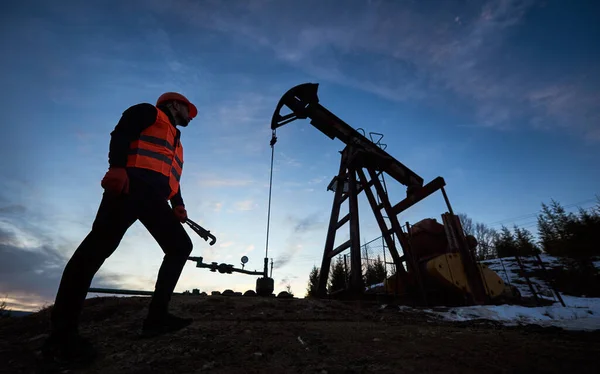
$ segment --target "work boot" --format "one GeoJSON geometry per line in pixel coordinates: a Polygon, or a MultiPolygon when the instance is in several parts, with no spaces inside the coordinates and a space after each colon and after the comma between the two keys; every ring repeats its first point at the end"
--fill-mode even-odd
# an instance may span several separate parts
{"type": "Polygon", "coordinates": [[[64,334],[52,333],[41,348],[40,357],[43,366],[47,369],[73,369],[86,367],[93,362],[97,355],[97,351],[89,340],[81,336],[76,332],[64,334]]]}
{"type": "Polygon", "coordinates": [[[185,328],[193,322],[193,318],[183,318],[175,316],[167,312],[160,315],[155,315],[149,314],[143,323],[142,332],[142,337],[152,337],[179,330],[185,328]]]}

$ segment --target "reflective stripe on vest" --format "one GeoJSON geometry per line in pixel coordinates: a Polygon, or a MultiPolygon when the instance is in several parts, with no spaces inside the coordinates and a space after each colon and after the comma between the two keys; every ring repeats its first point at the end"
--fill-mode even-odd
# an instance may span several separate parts
{"type": "Polygon", "coordinates": [[[176,128],[171,124],[166,114],[157,108],[158,113],[155,122],[141,133],[139,138],[132,142],[128,153],[127,166],[148,169],[155,171],[169,178],[169,184],[171,191],[168,199],[170,199],[177,193],[182,172],[183,166],[183,148],[179,139],[175,145],[175,139],[177,132],[176,128]]]}

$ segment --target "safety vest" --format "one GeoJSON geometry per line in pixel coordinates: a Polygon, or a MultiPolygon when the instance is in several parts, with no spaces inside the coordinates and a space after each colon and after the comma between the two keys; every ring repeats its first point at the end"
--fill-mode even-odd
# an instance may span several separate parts
{"type": "Polygon", "coordinates": [[[139,138],[131,142],[127,160],[127,167],[134,167],[152,170],[161,174],[169,178],[170,194],[168,198],[169,200],[177,193],[182,172],[183,166],[183,148],[179,139],[176,140],[177,130],[170,122],[169,118],[164,112],[157,108],[157,117],[154,123],[141,132],[139,138]]]}

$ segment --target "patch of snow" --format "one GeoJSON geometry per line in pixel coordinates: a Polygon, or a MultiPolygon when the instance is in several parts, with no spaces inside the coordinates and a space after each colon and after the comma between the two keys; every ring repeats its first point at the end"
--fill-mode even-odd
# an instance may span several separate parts
{"type": "Polygon", "coordinates": [[[385,286],[384,285],[384,283],[382,282],[380,283],[379,283],[368,286],[365,287],[366,290],[369,290],[381,287],[385,286]]]}
{"type": "MultiPolygon", "coordinates": [[[[553,326],[571,330],[600,330],[600,298],[573,297],[560,293],[566,307],[562,306],[545,280],[529,275],[530,280],[539,297],[555,301],[552,306],[530,307],[512,305],[455,307],[443,311],[428,309],[426,312],[437,316],[445,320],[454,321],[487,320],[496,321],[508,326],[515,325],[533,324],[543,326],[553,326]]],[[[523,297],[532,297],[531,291],[524,277],[520,276],[521,270],[517,260],[513,257],[498,259],[480,261],[497,273],[506,283],[517,287],[523,297]]],[[[564,266],[562,259],[542,253],[540,257],[546,269],[564,266]]],[[[534,256],[520,257],[524,268],[527,273],[542,269],[534,256]]],[[[599,267],[600,261],[595,261],[594,266],[599,267]]]]}
{"type": "Polygon", "coordinates": [[[561,294],[562,297],[567,307],[587,308],[591,310],[598,311],[597,313],[600,317],[600,298],[595,298],[577,297],[566,295],[561,294]]]}
{"type": "MultiPolygon", "coordinates": [[[[520,275],[521,269],[517,261],[513,256],[506,258],[480,261],[497,273],[505,282],[517,288],[523,297],[534,297],[527,283],[525,278],[520,275]]],[[[551,288],[545,280],[529,275],[529,279],[539,297],[545,299],[558,301],[551,288]]],[[[534,256],[525,256],[520,259],[527,274],[534,271],[541,271],[542,269],[534,256]]],[[[556,267],[564,266],[559,258],[545,254],[541,254],[540,257],[544,266],[547,270],[556,267]]]]}
{"type": "Polygon", "coordinates": [[[513,305],[471,306],[450,308],[443,312],[430,309],[424,309],[427,313],[435,315],[449,321],[456,321],[485,320],[496,321],[508,326],[532,324],[548,327],[552,326],[570,330],[582,330],[587,331],[600,330],[600,298],[581,298],[564,296],[567,307],[562,307],[561,303],[556,303],[551,306],[541,307],[528,307],[513,305]]]}
{"type": "MultiPolygon", "coordinates": [[[[600,298],[577,297],[561,294],[560,295],[567,306],[563,307],[549,285],[542,279],[529,275],[530,280],[539,297],[553,302],[551,306],[531,307],[512,305],[494,305],[444,308],[443,312],[438,309],[419,309],[448,321],[488,320],[496,321],[508,326],[533,324],[548,327],[552,326],[570,330],[589,331],[600,330],[600,298]]],[[[525,278],[520,275],[521,269],[517,261],[514,257],[480,261],[498,274],[506,283],[517,287],[523,297],[533,297],[525,278]]],[[[540,257],[546,270],[564,265],[560,258],[541,253],[540,257]]],[[[527,274],[542,269],[534,256],[520,257],[527,274]]],[[[399,310],[404,311],[413,309],[407,306],[401,306],[399,310]]],[[[600,267],[600,261],[595,261],[593,266],[600,267]]]]}

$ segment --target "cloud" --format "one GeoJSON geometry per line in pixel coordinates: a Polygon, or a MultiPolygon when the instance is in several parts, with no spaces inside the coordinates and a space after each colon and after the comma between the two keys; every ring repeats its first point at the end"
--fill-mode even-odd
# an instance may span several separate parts
{"type": "Polygon", "coordinates": [[[600,128],[596,129],[592,129],[587,132],[586,136],[586,140],[587,140],[591,143],[595,143],[600,141],[600,128]]]}
{"type": "Polygon", "coordinates": [[[270,123],[274,106],[278,101],[281,94],[275,86],[262,86],[260,90],[244,88],[245,84],[232,89],[222,96],[215,94],[212,99],[203,105],[210,105],[210,110],[202,111],[196,121],[200,125],[190,129],[189,137],[199,137],[211,140],[205,144],[216,157],[233,156],[237,159],[241,156],[256,156],[261,154],[268,145],[271,136],[270,123]]]}
{"type": "MultiPolygon", "coordinates": [[[[63,248],[67,246],[66,240],[58,233],[49,231],[42,228],[43,217],[22,205],[11,205],[0,208],[0,227],[0,297],[6,297],[10,308],[24,310],[35,310],[45,305],[52,304],[65,266],[69,259],[65,254],[63,248]]],[[[118,275],[109,273],[101,269],[94,278],[94,286],[101,287],[116,287],[126,284],[129,280],[118,275]]]]}
{"type": "MultiPolygon", "coordinates": [[[[48,304],[52,304],[65,266],[68,259],[56,248],[43,244],[35,246],[28,241],[24,241],[16,234],[0,227],[0,295],[7,297],[7,302],[11,309],[34,310],[48,304]]],[[[98,274],[93,282],[101,287],[110,287],[120,284],[121,280],[119,276],[107,274],[98,274]]],[[[33,237],[36,233],[28,233],[33,237]]]]}
{"type": "Polygon", "coordinates": [[[296,280],[300,277],[299,276],[291,274],[285,274],[287,275],[283,275],[279,282],[278,281],[279,286],[287,287],[289,285],[291,289],[291,286],[292,280],[296,280]]]}
{"type": "Polygon", "coordinates": [[[585,86],[582,81],[578,84],[569,83],[559,84],[550,84],[546,86],[532,90],[527,93],[527,99],[531,106],[538,109],[539,116],[534,119],[534,125],[539,128],[548,129],[557,126],[563,127],[571,125],[570,121],[575,120],[575,124],[587,123],[591,126],[584,126],[583,130],[585,136],[589,139],[593,139],[600,129],[596,126],[600,123],[600,107],[596,104],[600,102],[600,92],[585,86]]]}
{"type": "Polygon", "coordinates": [[[282,152],[278,152],[278,158],[277,163],[285,165],[287,167],[301,167],[303,166],[301,162],[300,162],[296,159],[287,155],[286,153],[282,152]]]}
{"type": "Polygon", "coordinates": [[[321,210],[308,215],[302,218],[295,217],[290,215],[286,218],[290,233],[286,241],[286,245],[282,253],[278,254],[274,259],[274,268],[280,269],[289,263],[303,248],[302,242],[304,237],[316,230],[322,229],[324,227],[325,223],[321,221],[322,214],[321,210]]]}
{"type": "Polygon", "coordinates": [[[320,176],[322,177],[317,177],[310,180],[308,182],[309,185],[320,185],[324,183],[328,178],[327,176],[320,176]]]}
{"type": "Polygon", "coordinates": [[[214,113],[214,123],[222,129],[226,129],[235,132],[239,132],[240,128],[244,128],[259,123],[265,122],[265,118],[262,113],[266,110],[272,110],[273,104],[273,97],[268,97],[262,93],[245,91],[246,92],[234,92],[229,93],[234,96],[221,101],[219,106],[214,113]]]}
{"type": "Polygon", "coordinates": [[[243,200],[245,201],[240,201],[235,204],[237,210],[242,211],[249,211],[255,209],[258,205],[257,203],[252,200],[243,200]]]}
{"type": "Polygon", "coordinates": [[[9,221],[2,219],[0,222],[0,244],[25,250],[32,248],[42,246],[42,242],[36,237],[18,227],[14,225],[9,221]]]}
{"type": "Polygon", "coordinates": [[[199,178],[198,184],[201,186],[210,187],[238,187],[247,186],[251,184],[256,183],[252,180],[246,179],[231,179],[223,178],[209,177],[207,178],[199,178]]]}
{"type": "Polygon", "coordinates": [[[22,205],[18,204],[11,204],[13,205],[9,205],[1,207],[0,208],[0,213],[5,214],[22,214],[26,212],[26,208],[22,205]]]}
{"type": "Polygon", "coordinates": [[[218,2],[204,2],[200,5],[186,0],[180,0],[158,5],[158,10],[176,15],[193,27],[212,30],[231,37],[235,41],[269,51],[275,58],[318,79],[369,92],[389,100],[417,102],[421,105],[453,111],[472,118],[477,125],[492,128],[504,129],[523,124],[539,128],[541,124],[555,131],[568,131],[592,138],[596,137],[600,114],[597,106],[599,77],[597,71],[563,71],[564,80],[558,88],[541,73],[537,62],[521,58],[508,42],[525,23],[527,15],[541,5],[533,0],[489,0],[482,3],[442,1],[434,9],[422,2],[371,1],[346,7],[341,12],[338,3],[307,1],[290,5],[272,1],[242,1],[224,6],[218,2]],[[557,90],[554,96],[541,98],[534,93],[557,90]],[[316,6],[320,10],[317,15],[313,11],[316,6]],[[582,78],[588,74],[588,81],[582,78]]]}

